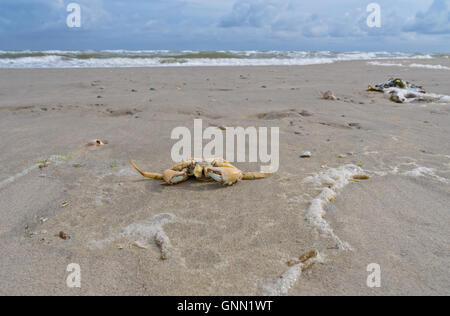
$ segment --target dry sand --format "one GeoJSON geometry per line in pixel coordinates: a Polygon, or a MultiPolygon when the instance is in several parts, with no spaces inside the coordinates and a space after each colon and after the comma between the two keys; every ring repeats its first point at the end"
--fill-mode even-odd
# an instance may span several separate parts
{"type": "MultiPolygon", "coordinates": [[[[433,93],[450,94],[450,71],[373,66],[363,62],[342,62],[337,64],[294,67],[254,67],[194,68],[0,70],[0,294],[87,295],[241,295],[268,294],[309,295],[450,295],[450,141],[450,104],[394,104],[380,94],[365,91],[368,84],[377,84],[394,75],[422,85],[433,93]],[[191,181],[172,187],[161,186],[157,180],[144,179],[133,170],[127,160],[131,158],[146,171],[160,172],[172,165],[170,150],[175,141],[169,138],[175,126],[193,127],[193,118],[202,118],[204,126],[280,126],[280,170],[268,179],[242,182],[232,187],[223,187],[219,184],[191,181]],[[312,200],[319,195],[327,183],[313,183],[303,180],[320,172],[329,173],[347,164],[360,164],[370,180],[359,182],[343,182],[334,201],[326,204],[324,218],[337,237],[351,246],[352,250],[339,250],[330,234],[325,234],[307,220],[312,200]],[[322,259],[300,276],[296,267],[291,271],[286,262],[313,248],[319,249],[322,259]],[[366,266],[377,262],[383,271],[381,288],[368,288],[366,266]],[[67,267],[71,262],[81,265],[81,289],[66,287],[67,267]],[[168,259],[164,261],[154,239],[155,234],[167,244],[168,259]],[[320,99],[320,91],[332,90],[341,101],[328,101],[320,99]],[[86,147],[87,141],[97,138],[107,140],[108,144],[101,147],[86,147]],[[51,158],[54,163],[40,170],[35,162],[51,158]],[[305,150],[312,153],[312,159],[298,158],[305,150]],[[57,237],[61,230],[71,237],[67,241],[57,237]],[[344,158],[337,157],[348,152],[355,153],[344,158]]],[[[449,59],[416,62],[450,66],[449,59]]],[[[236,164],[244,170],[258,170],[259,164],[236,164]]]]}

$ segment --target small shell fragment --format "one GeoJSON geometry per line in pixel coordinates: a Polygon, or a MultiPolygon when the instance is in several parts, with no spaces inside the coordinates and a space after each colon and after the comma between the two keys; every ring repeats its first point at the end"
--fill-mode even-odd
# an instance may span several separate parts
{"type": "Polygon", "coordinates": [[[88,146],[102,146],[106,144],[107,143],[101,140],[97,139],[95,140],[93,140],[88,143],[88,146]]]}
{"type": "Polygon", "coordinates": [[[339,99],[334,95],[334,94],[331,90],[327,91],[322,94],[323,98],[323,99],[327,100],[331,100],[335,101],[339,99]]]}

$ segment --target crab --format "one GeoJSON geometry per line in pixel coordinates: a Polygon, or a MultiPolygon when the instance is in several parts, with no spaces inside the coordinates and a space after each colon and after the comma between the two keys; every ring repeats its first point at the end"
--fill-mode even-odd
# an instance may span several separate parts
{"type": "Polygon", "coordinates": [[[244,172],[234,166],[222,158],[212,158],[210,159],[194,158],[178,163],[171,168],[164,171],[162,174],[141,171],[130,159],[130,162],[137,171],[144,177],[159,180],[163,180],[162,185],[173,185],[178,184],[187,180],[191,177],[194,177],[199,180],[208,180],[212,179],[224,185],[232,185],[242,180],[253,180],[266,178],[270,173],[248,172],[244,172]]]}

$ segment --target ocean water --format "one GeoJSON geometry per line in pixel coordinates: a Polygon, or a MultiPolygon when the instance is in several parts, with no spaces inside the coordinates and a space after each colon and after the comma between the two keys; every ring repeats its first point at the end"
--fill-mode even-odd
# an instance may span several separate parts
{"type": "Polygon", "coordinates": [[[386,52],[353,52],[341,53],[326,51],[313,52],[299,51],[179,51],[157,50],[138,50],[134,51],[124,50],[84,51],[62,51],[58,50],[46,51],[0,51],[0,68],[100,68],[123,67],[163,67],[186,66],[257,66],[280,65],[304,65],[325,64],[340,61],[363,60],[408,59],[431,59],[437,57],[449,57],[436,54],[394,53],[386,52]]]}

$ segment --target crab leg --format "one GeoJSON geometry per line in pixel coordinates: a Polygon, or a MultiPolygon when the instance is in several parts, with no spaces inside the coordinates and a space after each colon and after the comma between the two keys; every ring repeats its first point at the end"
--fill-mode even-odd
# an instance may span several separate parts
{"type": "Polygon", "coordinates": [[[175,166],[171,169],[166,170],[163,174],[145,172],[140,170],[134,163],[134,162],[130,160],[130,162],[137,171],[144,177],[159,180],[164,180],[163,184],[167,184],[171,185],[173,184],[177,184],[181,182],[186,181],[189,177],[186,169],[181,169],[183,165],[179,164],[175,166]]]}
{"type": "Polygon", "coordinates": [[[242,180],[254,180],[267,178],[269,175],[269,173],[250,172],[244,172],[243,175],[242,180]]]}
{"type": "Polygon", "coordinates": [[[154,173],[144,172],[139,169],[134,163],[134,162],[130,160],[130,162],[137,171],[143,176],[147,178],[149,178],[159,180],[163,180],[163,176],[162,174],[154,173]]]}

